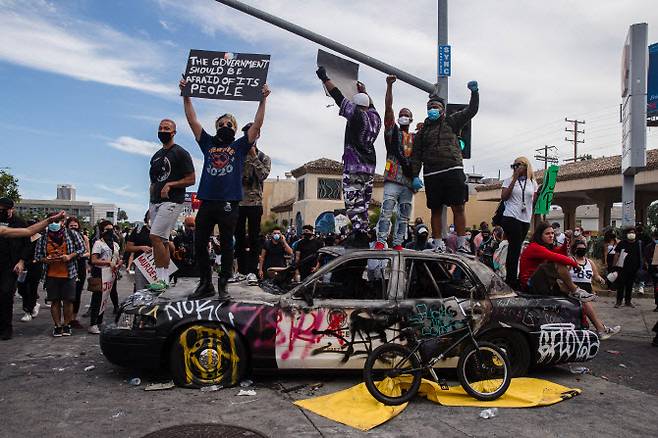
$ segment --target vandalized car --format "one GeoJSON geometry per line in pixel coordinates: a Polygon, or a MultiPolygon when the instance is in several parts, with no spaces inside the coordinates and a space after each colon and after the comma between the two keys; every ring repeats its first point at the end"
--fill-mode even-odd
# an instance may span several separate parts
{"type": "MultiPolygon", "coordinates": [[[[468,256],[411,251],[346,250],[338,246],[321,249],[321,259],[327,263],[300,284],[290,284],[282,273],[285,281],[249,286],[246,281],[228,285],[229,299],[187,300],[195,285],[192,280],[180,279],[178,285],[157,296],[145,290],[134,293],[122,303],[115,322],[105,327],[100,335],[100,346],[105,357],[116,365],[133,368],[167,368],[177,385],[191,388],[214,384],[229,386],[239,382],[252,371],[277,369],[281,370],[362,369],[368,354],[375,348],[411,326],[419,336],[445,335],[445,343],[450,341],[449,333],[464,324],[454,306],[457,302],[474,317],[476,338],[493,342],[505,350],[511,362],[513,376],[525,375],[531,367],[592,360],[599,350],[599,339],[595,332],[589,330],[579,302],[570,298],[524,295],[512,290],[485,265],[468,256]]],[[[454,358],[449,358],[439,366],[456,366],[454,358]]]]}

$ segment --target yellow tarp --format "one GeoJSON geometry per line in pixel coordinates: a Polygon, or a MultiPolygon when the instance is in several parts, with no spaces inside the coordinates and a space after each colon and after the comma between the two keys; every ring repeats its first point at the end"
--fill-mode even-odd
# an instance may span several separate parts
{"type": "MultiPolygon", "coordinates": [[[[569,388],[546,380],[531,378],[514,378],[504,395],[495,401],[487,402],[479,401],[466,394],[461,386],[454,386],[447,390],[442,390],[437,383],[424,379],[421,384],[419,395],[423,396],[436,403],[447,406],[494,407],[519,408],[551,405],[572,397],[581,393],[580,389],[569,388]]],[[[396,406],[387,406],[376,401],[366,389],[364,382],[353,387],[327,395],[295,402],[296,405],[330,419],[364,431],[369,430],[393,418],[405,409],[407,404],[396,406]]],[[[383,392],[391,394],[399,394],[400,386],[408,383],[403,380],[393,379],[387,379],[379,383],[389,387],[383,392]]]]}

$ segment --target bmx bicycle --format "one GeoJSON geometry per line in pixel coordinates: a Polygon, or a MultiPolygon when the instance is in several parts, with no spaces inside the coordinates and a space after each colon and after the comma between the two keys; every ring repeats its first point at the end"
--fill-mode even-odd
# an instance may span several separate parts
{"type": "Polygon", "coordinates": [[[381,403],[388,405],[399,405],[410,401],[418,392],[423,375],[427,374],[445,390],[449,389],[444,379],[439,379],[434,369],[434,365],[447,357],[455,349],[460,349],[457,371],[460,384],[469,395],[479,400],[486,401],[495,400],[505,393],[511,383],[511,366],[505,350],[491,343],[476,340],[471,326],[473,321],[471,315],[466,313],[458,300],[457,305],[463,315],[465,326],[441,335],[418,338],[413,327],[404,328],[396,339],[406,341],[406,345],[390,342],[378,346],[368,357],[365,363],[363,374],[366,387],[372,396],[381,403]],[[378,383],[386,378],[403,378],[408,385],[401,385],[401,395],[386,393],[378,383]],[[450,341],[457,336],[461,336],[455,342],[450,341]]]}

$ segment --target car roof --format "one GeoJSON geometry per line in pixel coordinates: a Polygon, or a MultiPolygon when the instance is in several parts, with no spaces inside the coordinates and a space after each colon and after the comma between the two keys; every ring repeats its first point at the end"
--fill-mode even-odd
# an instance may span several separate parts
{"type": "Polygon", "coordinates": [[[395,255],[400,254],[405,257],[413,257],[434,258],[443,260],[464,261],[472,261],[476,259],[472,256],[464,254],[448,253],[441,253],[430,251],[419,251],[406,249],[406,250],[401,251],[390,249],[377,250],[366,248],[347,248],[340,246],[325,246],[320,249],[319,253],[327,254],[336,257],[347,255],[360,255],[369,256],[373,254],[382,255],[395,255]]]}

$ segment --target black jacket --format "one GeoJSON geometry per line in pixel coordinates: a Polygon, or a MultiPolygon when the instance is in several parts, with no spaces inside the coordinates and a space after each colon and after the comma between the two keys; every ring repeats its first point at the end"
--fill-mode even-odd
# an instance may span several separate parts
{"type": "MultiPolygon", "coordinates": [[[[34,254],[30,250],[30,238],[8,238],[0,237],[0,269],[7,269],[12,270],[17,262],[22,259],[26,264],[33,259],[34,254]]],[[[8,227],[13,228],[23,228],[27,227],[27,222],[14,213],[8,222],[8,227]]]]}

